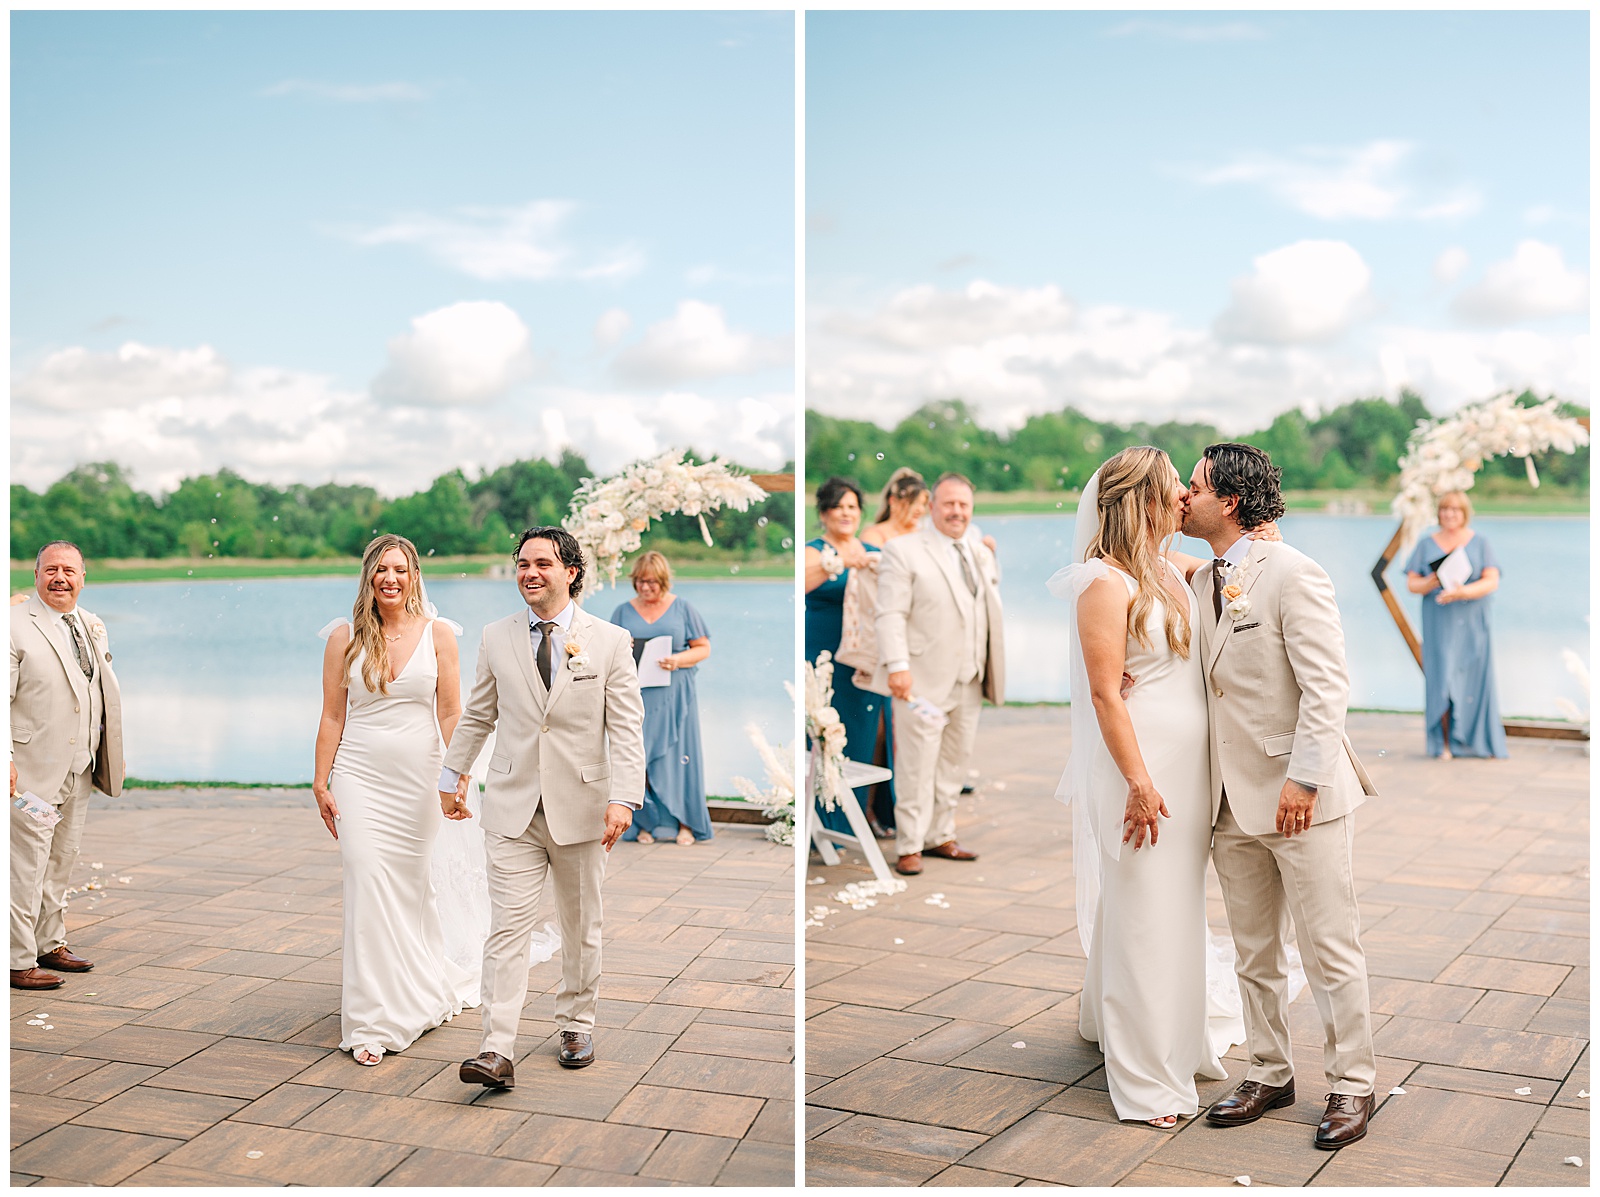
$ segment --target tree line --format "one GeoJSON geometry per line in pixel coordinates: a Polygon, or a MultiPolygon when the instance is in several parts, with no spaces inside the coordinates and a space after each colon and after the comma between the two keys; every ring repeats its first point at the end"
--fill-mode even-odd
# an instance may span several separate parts
{"type": "MultiPolygon", "coordinates": [[[[1432,415],[1419,395],[1404,390],[1396,403],[1378,397],[1351,401],[1313,418],[1296,409],[1279,413],[1266,428],[1240,436],[1225,436],[1210,424],[1173,422],[1120,424],[1095,420],[1073,408],[1033,416],[1009,434],[982,427],[962,399],[929,402],[888,431],[868,421],[833,418],[808,409],[806,416],[806,477],[811,488],[832,475],[852,477],[870,493],[884,485],[895,468],[909,465],[930,481],[948,470],[967,475],[982,492],[1080,490],[1096,468],[1113,453],[1131,445],[1152,444],[1165,450],[1185,476],[1206,445],[1225,440],[1243,441],[1267,451],[1282,470],[1285,490],[1387,488],[1398,474],[1398,460],[1415,425],[1432,415]]],[[[1588,453],[1535,455],[1541,482],[1566,490],[1588,492],[1588,453]]],[[[1491,493],[1499,489],[1494,479],[1525,479],[1525,465],[1516,458],[1498,458],[1484,464],[1477,484],[1491,493]]],[[[1568,403],[1560,406],[1564,415],[1587,416],[1588,409],[1568,403]]],[[[1529,406],[1541,400],[1527,391],[1517,401],[1529,406]]]]}
{"type": "MultiPolygon", "coordinates": [[[[359,556],[375,533],[390,532],[408,536],[424,554],[451,555],[508,552],[524,528],[560,523],[579,484],[594,473],[582,456],[568,450],[557,463],[539,459],[512,462],[470,482],[460,469],[440,475],[424,490],[388,501],[368,486],[253,483],[230,469],[184,479],[172,493],[160,497],[135,489],[126,470],[112,461],[80,465],[38,494],[15,482],[10,487],[11,554],[14,559],[32,559],[41,545],[60,538],[76,542],[89,558],[237,557],[284,558],[359,556]]],[[[756,554],[788,552],[794,533],[794,495],[776,494],[742,512],[726,509],[706,517],[717,548],[756,554]]],[[[698,521],[678,514],[652,525],[651,542],[702,543],[698,521]]]]}

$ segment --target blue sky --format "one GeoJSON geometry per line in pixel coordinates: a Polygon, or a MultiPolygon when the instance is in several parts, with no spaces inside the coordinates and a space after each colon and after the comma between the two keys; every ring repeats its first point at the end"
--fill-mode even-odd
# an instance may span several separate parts
{"type": "Polygon", "coordinates": [[[1588,402],[1589,16],[1582,12],[1510,13],[824,13],[807,20],[807,403],[891,423],[926,399],[962,395],[999,425],[1071,403],[1103,417],[1206,418],[1242,433],[1287,406],[1318,408],[1411,385],[1438,411],[1521,385],[1588,402]]]}
{"type": "Polygon", "coordinates": [[[794,23],[791,13],[29,13],[11,15],[13,477],[38,487],[82,459],[117,458],[147,487],[227,464],[256,479],[364,481],[400,494],[455,466],[474,468],[574,446],[602,470],[672,445],[720,450],[756,467],[776,467],[793,454],[794,188],[794,23]]]}

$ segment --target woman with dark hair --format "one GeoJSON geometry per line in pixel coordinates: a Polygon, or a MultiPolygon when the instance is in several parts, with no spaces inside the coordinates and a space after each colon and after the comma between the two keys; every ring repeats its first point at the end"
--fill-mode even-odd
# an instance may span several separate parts
{"type": "Polygon", "coordinates": [[[891,539],[916,530],[929,510],[931,495],[923,476],[909,467],[900,467],[893,474],[884,488],[879,511],[873,524],[859,535],[863,543],[880,548],[891,539]]]}
{"type": "MultiPolygon", "coordinates": [[[[844,602],[852,569],[876,570],[879,548],[863,544],[857,535],[862,513],[862,492],[854,481],[833,476],[818,487],[816,502],[823,535],[807,543],[805,553],[805,657],[812,664],[822,652],[835,653],[839,648],[844,622],[844,602]]],[[[888,700],[854,686],[852,668],[836,664],[832,675],[833,705],[846,731],[845,755],[851,760],[872,763],[881,714],[888,700]]],[[[832,830],[853,834],[842,810],[821,811],[822,821],[832,830]]],[[[871,786],[855,790],[864,810],[869,809],[871,786]]]]}
{"type": "Polygon", "coordinates": [[[682,597],[672,593],[672,572],[667,557],[652,549],[636,559],[630,577],[637,597],[617,605],[609,619],[633,636],[636,661],[646,640],[670,635],[672,651],[658,662],[671,676],[667,685],[643,686],[646,783],[643,804],[623,838],[647,845],[664,835],[685,846],[713,837],[706,797],[696,685],[697,665],[711,654],[708,629],[699,613],[682,597]]]}
{"type": "Polygon", "coordinates": [[[1422,597],[1422,642],[1424,658],[1426,749],[1431,757],[1508,757],[1504,726],[1499,711],[1490,638],[1490,596],[1499,586],[1499,570],[1494,552],[1484,537],[1469,527],[1473,507],[1463,491],[1451,491],[1438,499],[1438,531],[1420,540],[1406,566],[1409,591],[1422,597]]]}

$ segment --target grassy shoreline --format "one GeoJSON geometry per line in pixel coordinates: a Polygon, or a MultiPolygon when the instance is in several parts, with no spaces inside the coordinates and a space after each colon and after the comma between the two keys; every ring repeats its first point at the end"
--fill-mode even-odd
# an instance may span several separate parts
{"type": "MultiPolygon", "coordinates": [[[[357,579],[361,560],[353,557],[300,559],[288,558],[223,558],[91,559],[85,564],[89,583],[189,580],[222,580],[323,577],[357,579]]],[[[787,555],[746,558],[732,553],[698,559],[672,557],[675,576],[685,580],[753,579],[785,579],[793,577],[793,558],[787,555]]],[[[489,576],[491,569],[508,564],[503,555],[432,557],[424,561],[424,575],[432,579],[489,576]]],[[[33,588],[33,562],[10,561],[10,582],[12,593],[33,588]]],[[[623,585],[627,579],[619,573],[618,584],[623,585]]]]}

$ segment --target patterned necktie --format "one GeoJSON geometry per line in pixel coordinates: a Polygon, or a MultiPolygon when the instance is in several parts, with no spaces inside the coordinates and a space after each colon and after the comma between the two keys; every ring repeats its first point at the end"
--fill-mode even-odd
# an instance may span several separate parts
{"type": "Polygon", "coordinates": [[[93,674],[92,660],[80,626],[73,614],[64,614],[62,618],[68,626],[72,634],[75,653],[79,664],[86,678],[92,680],[93,674]]]}
{"type": "Polygon", "coordinates": [[[976,598],[978,591],[978,584],[968,560],[964,544],[959,541],[954,542],[964,581],[970,593],[976,598]]]}
{"type": "Polygon", "coordinates": [[[537,651],[536,660],[539,671],[547,690],[552,687],[552,665],[551,648],[553,632],[558,626],[554,621],[542,621],[536,624],[543,637],[537,651]]]}
{"type": "Polygon", "coordinates": [[[1215,621],[1220,624],[1223,610],[1222,591],[1224,584],[1224,571],[1229,568],[1228,564],[1223,558],[1215,558],[1213,564],[1213,605],[1215,621]]]}

